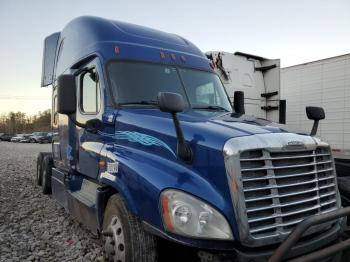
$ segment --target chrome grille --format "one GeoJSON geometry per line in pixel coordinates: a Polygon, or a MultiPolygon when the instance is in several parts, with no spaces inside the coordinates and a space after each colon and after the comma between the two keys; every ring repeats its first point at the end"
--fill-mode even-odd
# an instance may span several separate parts
{"type": "Polygon", "coordinates": [[[307,217],[324,212],[328,212],[337,208],[337,194],[334,167],[329,147],[318,147],[313,149],[308,149],[288,151],[259,149],[255,150],[246,150],[240,153],[241,177],[242,188],[244,196],[249,232],[255,238],[271,236],[279,234],[289,233],[293,227],[307,217]]]}

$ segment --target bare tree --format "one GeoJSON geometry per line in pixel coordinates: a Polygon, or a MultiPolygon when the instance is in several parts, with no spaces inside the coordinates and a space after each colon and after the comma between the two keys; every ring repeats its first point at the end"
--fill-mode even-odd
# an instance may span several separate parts
{"type": "Polygon", "coordinates": [[[49,131],[51,128],[51,112],[49,109],[32,116],[28,116],[22,112],[10,112],[6,114],[2,114],[0,117],[0,133],[30,133],[36,131],[49,131]]]}

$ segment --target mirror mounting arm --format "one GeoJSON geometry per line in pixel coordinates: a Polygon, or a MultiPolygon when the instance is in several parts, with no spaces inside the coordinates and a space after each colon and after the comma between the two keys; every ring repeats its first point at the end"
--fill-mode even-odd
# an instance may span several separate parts
{"type": "Polygon", "coordinates": [[[317,133],[319,122],[319,120],[315,120],[313,124],[312,130],[311,131],[310,136],[315,136],[317,133]]]}
{"type": "Polygon", "coordinates": [[[189,144],[185,141],[183,133],[177,115],[178,112],[183,112],[185,106],[184,103],[183,98],[180,94],[167,92],[160,92],[158,95],[158,103],[159,107],[162,112],[166,112],[171,114],[175,128],[177,140],[177,157],[182,160],[188,164],[191,164],[193,160],[193,153],[191,149],[189,144]]]}
{"type": "Polygon", "coordinates": [[[71,121],[77,126],[82,128],[86,128],[86,124],[83,124],[75,120],[72,116],[73,115],[68,115],[70,121],[71,121]]]}
{"type": "Polygon", "coordinates": [[[174,111],[173,113],[171,113],[173,120],[175,128],[177,139],[177,153],[178,157],[184,161],[189,164],[192,163],[193,159],[193,156],[191,148],[185,140],[183,134],[177,115],[174,111]]]}

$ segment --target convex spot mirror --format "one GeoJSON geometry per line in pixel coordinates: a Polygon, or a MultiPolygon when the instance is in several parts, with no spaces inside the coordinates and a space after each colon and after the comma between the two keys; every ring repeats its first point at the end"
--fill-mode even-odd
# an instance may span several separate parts
{"type": "Polygon", "coordinates": [[[306,111],[307,117],[311,120],[317,121],[325,119],[325,113],[323,108],[321,107],[316,107],[308,106],[307,108],[306,106],[306,111]]]}
{"type": "Polygon", "coordinates": [[[242,91],[235,91],[234,94],[234,109],[237,114],[241,115],[245,114],[244,96],[244,92],[242,91]]]}
{"type": "Polygon", "coordinates": [[[166,92],[160,92],[158,95],[158,102],[160,110],[164,112],[172,113],[172,114],[184,111],[185,105],[182,95],[176,93],[166,92]]]}
{"type": "Polygon", "coordinates": [[[314,137],[317,133],[318,128],[319,120],[325,119],[325,114],[324,109],[320,107],[315,107],[310,106],[306,107],[306,113],[308,118],[315,121],[314,122],[310,135],[314,137]]]}
{"type": "Polygon", "coordinates": [[[76,86],[75,75],[65,74],[64,75],[60,75],[57,80],[57,112],[61,114],[65,114],[67,115],[74,114],[76,111],[76,86]]]}

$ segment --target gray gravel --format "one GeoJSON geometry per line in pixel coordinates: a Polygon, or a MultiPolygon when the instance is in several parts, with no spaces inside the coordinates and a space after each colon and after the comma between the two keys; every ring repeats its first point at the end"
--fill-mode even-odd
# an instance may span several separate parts
{"type": "Polygon", "coordinates": [[[34,185],[34,180],[36,169],[36,157],[39,151],[50,151],[50,145],[9,143],[8,142],[0,142],[0,261],[93,261],[102,260],[102,247],[99,240],[58,206],[53,199],[41,193],[41,188],[34,185]]]}

